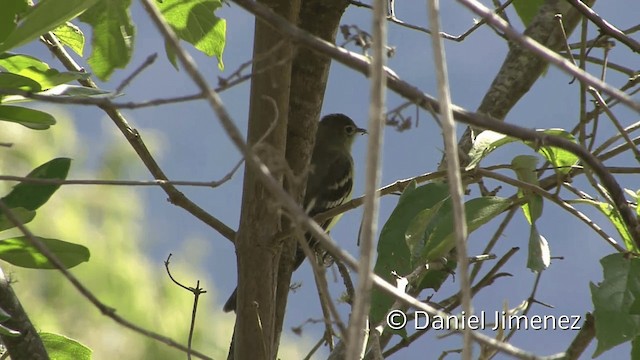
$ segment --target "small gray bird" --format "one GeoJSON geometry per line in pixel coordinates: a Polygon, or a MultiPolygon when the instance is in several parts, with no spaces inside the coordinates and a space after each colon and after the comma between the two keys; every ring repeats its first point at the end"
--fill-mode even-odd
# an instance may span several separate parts
{"type": "MultiPolygon", "coordinates": [[[[303,205],[309,216],[312,217],[345,203],[351,199],[354,177],[354,166],[351,151],[356,135],[365,134],[367,130],[357,127],[351,118],[343,114],[331,114],[323,117],[319,124],[314,147],[310,164],[310,172],[307,180],[305,197],[303,205]]],[[[236,288],[223,307],[224,312],[235,311],[237,290],[236,288]]],[[[306,258],[302,248],[298,245],[294,265],[294,269],[298,268],[306,258]]],[[[338,215],[319,224],[325,231],[329,231],[342,215],[338,215]]],[[[317,241],[309,233],[304,236],[313,250],[317,245],[317,241]]]]}

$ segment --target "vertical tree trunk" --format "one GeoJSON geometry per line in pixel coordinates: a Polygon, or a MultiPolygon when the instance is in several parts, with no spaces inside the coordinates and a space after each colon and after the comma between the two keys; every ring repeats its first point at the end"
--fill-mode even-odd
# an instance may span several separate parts
{"type": "MultiPolygon", "coordinates": [[[[277,202],[260,182],[251,168],[246,168],[243,189],[242,209],[239,229],[236,241],[236,250],[238,261],[238,285],[236,330],[234,336],[235,345],[234,349],[235,359],[276,359],[278,337],[275,330],[275,294],[281,245],[274,241],[274,236],[280,229],[280,213],[276,210],[277,202]]],[[[282,161],[285,156],[287,121],[288,116],[291,61],[280,61],[292,58],[291,45],[276,32],[257,19],[255,25],[253,59],[263,59],[265,53],[270,52],[270,56],[265,60],[254,63],[250,102],[248,134],[248,144],[255,145],[271,127],[271,132],[259,145],[264,151],[259,152],[266,164],[272,164],[276,161],[282,161]],[[272,127],[273,120],[278,122],[272,127]],[[276,46],[280,47],[274,52],[276,46]]],[[[296,24],[300,1],[272,0],[263,2],[280,15],[296,24]]],[[[272,168],[272,174],[281,181],[282,175],[272,168]]]]}
{"type": "MultiPolygon", "coordinates": [[[[292,67],[289,115],[287,134],[286,159],[292,171],[304,181],[306,170],[309,164],[313,148],[318,122],[321,112],[327,82],[331,59],[303,47],[296,47],[292,67]]],[[[299,27],[318,37],[334,44],[340,20],[349,2],[345,0],[302,0],[299,18],[299,27]]],[[[276,298],[276,334],[280,334],[284,317],[292,271],[293,258],[296,247],[296,238],[291,238],[285,244],[283,255],[280,265],[276,298]]],[[[304,193],[304,187],[289,186],[285,181],[288,192],[301,203],[304,193]]]]}

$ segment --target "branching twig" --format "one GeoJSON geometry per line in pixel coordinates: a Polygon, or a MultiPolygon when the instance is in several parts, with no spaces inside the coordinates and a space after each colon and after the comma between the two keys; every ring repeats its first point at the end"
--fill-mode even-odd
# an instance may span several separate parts
{"type": "MultiPolygon", "coordinates": [[[[117,109],[107,104],[97,105],[113,120],[115,124],[129,142],[152,175],[155,179],[164,180],[169,180],[157,162],[150,153],[139,132],[130,126],[126,120],[117,109]]],[[[166,184],[161,186],[173,204],[181,207],[217,231],[229,240],[233,242],[235,238],[235,231],[219,220],[195,204],[173,186],[169,184],[166,184]]],[[[63,64],[68,70],[75,71],[83,71],[82,67],[77,64],[60,43],[53,33],[48,33],[43,36],[46,40],[47,45],[52,52],[63,64]]],[[[86,80],[78,80],[82,85],[93,88],[98,88],[92,80],[88,79],[86,80]]]]}
{"type": "Polygon", "coordinates": [[[166,185],[179,186],[205,187],[214,188],[219,187],[231,179],[242,163],[242,159],[234,167],[234,168],[221,179],[216,181],[190,181],[168,180],[103,180],[59,179],[36,178],[10,175],[0,175],[0,181],[12,181],[35,184],[50,185],[98,185],[121,186],[162,186],[166,185]]]}
{"type": "Polygon", "coordinates": [[[576,209],[565,201],[537,186],[493,172],[482,169],[477,169],[478,174],[498,180],[519,188],[524,188],[535,193],[540,195],[545,198],[550,200],[568,212],[576,217],[587,225],[598,234],[609,244],[619,252],[624,253],[627,251],[618,244],[616,240],[611,237],[601,228],[584,214],[576,209]]]}
{"type": "Polygon", "coordinates": [[[157,53],[154,53],[146,58],[146,59],[138,68],[133,71],[133,73],[126,77],[116,89],[116,94],[120,94],[124,89],[125,87],[129,85],[132,80],[137,76],[145,69],[154,63],[157,57],[157,53]]]}
{"type": "Polygon", "coordinates": [[[200,280],[198,280],[195,288],[186,286],[177,281],[172,275],[169,268],[170,260],[172,254],[170,253],[164,263],[167,273],[170,278],[175,284],[184,289],[194,294],[194,302],[192,308],[192,314],[188,339],[188,351],[187,355],[189,360],[191,359],[192,343],[193,335],[195,327],[196,314],[197,312],[198,302],[200,295],[207,292],[199,286],[200,280]]]}
{"type": "MultiPolygon", "coordinates": [[[[471,27],[463,33],[459,35],[453,35],[443,32],[439,32],[439,35],[446,40],[451,40],[457,42],[462,42],[472,33],[486,23],[486,20],[482,20],[477,22],[471,27]]],[[[429,34],[433,34],[430,30],[423,27],[404,22],[396,17],[395,14],[390,14],[387,18],[387,20],[397,25],[429,34]]],[[[370,9],[374,8],[370,5],[362,2],[361,1],[351,0],[350,3],[355,6],[370,9]]],[[[509,6],[514,0],[509,0],[495,9],[495,13],[499,14],[503,12],[505,8],[509,6]]]]}
{"type": "Polygon", "coordinates": [[[10,208],[0,199],[0,212],[4,213],[8,220],[22,232],[29,243],[34,247],[58,270],[59,270],[78,292],[97,308],[102,314],[113,320],[117,323],[131,330],[149,338],[156,340],[186,353],[190,353],[198,358],[211,360],[211,358],[199,352],[192,350],[185,346],[169,338],[143,328],[121,317],[115,313],[115,309],[109,307],[103,303],[73,275],[47,247],[18,219],[10,208]]]}
{"type": "Polygon", "coordinates": [[[640,43],[639,43],[606,21],[585,4],[578,0],[566,0],[577,10],[592,21],[603,33],[618,40],[627,46],[633,51],[640,54],[640,43]]]}
{"type": "Polygon", "coordinates": [[[459,2],[478,15],[483,17],[491,24],[500,30],[504,32],[507,37],[537,55],[564,72],[575,77],[579,80],[617,99],[628,106],[635,111],[640,113],[640,103],[634,101],[631,97],[588,73],[580,69],[561,56],[545,47],[532,39],[520,33],[515,29],[510,26],[502,19],[476,0],[458,0],[459,2]]]}
{"type": "Polygon", "coordinates": [[[603,108],[604,111],[607,115],[618,131],[620,136],[624,139],[626,143],[634,154],[637,161],[640,161],[640,151],[633,143],[628,134],[622,126],[617,118],[610,109],[602,97],[599,92],[592,88],[589,88],[588,91],[594,98],[598,106],[603,108]]]}

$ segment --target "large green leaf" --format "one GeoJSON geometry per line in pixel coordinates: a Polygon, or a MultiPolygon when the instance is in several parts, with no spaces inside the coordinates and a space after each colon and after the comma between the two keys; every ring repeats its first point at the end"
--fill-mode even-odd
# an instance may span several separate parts
{"type": "Polygon", "coordinates": [[[45,33],[54,29],[60,25],[77,16],[94,4],[98,0],[43,0],[38,3],[19,23],[0,45],[0,53],[27,43],[37,38],[45,33]]]}
{"type": "MultiPolygon", "coordinates": [[[[455,235],[453,215],[451,201],[447,200],[438,213],[436,218],[432,219],[430,225],[426,227],[423,237],[425,244],[424,249],[419,259],[420,263],[428,263],[439,259],[447,255],[455,246],[455,235]]],[[[465,204],[465,210],[468,232],[470,233],[491,220],[503,212],[513,204],[511,200],[503,198],[491,196],[470,199],[465,204]]],[[[417,262],[415,266],[420,265],[417,262]]]]}
{"type": "Polygon", "coordinates": [[[0,67],[4,68],[7,72],[18,73],[22,70],[31,67],[44,71],[50,68],[49,65],[34,57],[24,54],[4,53],[0,55],[0,67]]]}
{"type": "Polygon", "coordinates": [[[37,92],[41,90],[41,86],[38,82],[33,80],[28,77],[13,73],[8,73],[2,72],[0,75],[0,88],[7,89],[15,89],[19,90],[37,92]]]}
{"type": "MultiPolygon", "coordinates": [[[[32,210],[28,210],[21,207],[11,209],[12,213],[17,219],[21,224],[25,224],[31,221],[35,216],[36,212],[32,210]]],[[[0,213],[0,231],[2,231],[16,227],[13,221],[8,218],[5,213],[0,213]]]]}
{"type": "Polygon", "coordinates": [[[594,312],[595,326],[597,342],[597,347],[593,356],[598,356],[615,346],[634,339],[640,335],[640,315],[632,311],[640,297],[640,259],[617,253],[605,257],[600,261],[603,268],[604,280],[598,284],[590,283],[594,312]]]}
{"type": "Polygon", "coordinates": [[[527,267],[535,272],[540,272],[548,268],[551,260],[550,249],[548,242],[544,236],[540,235],[534,222],[530,228],[530,234],[528,244],[528,248],[527,267]]]}
{"type": "Polygon", "coordinates": [[[61,25],[52,31],[57,36],[61,43],[67,46],[77,54],[82,57],[84,48],[85,40],[84,34],[82,32],[79,27],[70,22],[61,25]]]}
{"type": "MultiPolygon", "coordinates": [[[[218,60],[218,66],[222,71],[223,65],[222,57],[225,45],[226,27],[226,20],[214,16],[214,11],[219,8],[223,3],[219,0],[164,0],[156,3],[163,15],[166,21],[172,26],[178,37],[191,44],[200,51],[209,56],[216,56],[218,60]]],[[[167,56],[171,59],[173,54],[169,51],[170,47],[166,47],[167,51],[167,56]]]]}
{"type": "Polygon", "coordinates": [[[50,69],[43,71],[31,68],[20,71],[20,75],[26,76],[38,82],[41,86],[43,91],[54,87],[58,85],[63,84],[80,79],[86,79],[91,75],[84,72],[60,72],[54,69],[50,69]]]}
{"type": "MultiPolygon", "coordinates": [[[[50,263],[42,253],[30,243],[26,236],[11,238],[0,240],[0,259],[8,262],[16,266],[38,269],[55,269],[54,265],[50,263]]],[[[71,268],[89,260],[90,254],[88,249],[84,246],[55,239],[37,237],[47,248],[51,252],[59,259],[66,268],[71,268]]]]}
{"type": "MultiPolygon", "coordinates": [[[[493,151],[498,148],[506,144],[521,140],[502,134],[488,130],[482,132],[477,136],[469,153],[470,162],[466,169],[469,170],[479,165],[480,161],[493,151]]],[[[561,175],[566,174],[571,170],[571,167],[578,163],[578,157],[570,152],[559,148],[547,146],[540,147],[537,143],[526,141],[525,144],[533,149],[546,158],[553,166],[555,171],[561,175]]],[[[576,142],[572,134],[562,129],[545,129],[536,131],[548,135],[561,137],[573,142],[576,142]]]]}
{"type": "Polygon", "coordinates": [[[544,2],[544,0],[514,0],[513,5],[518,15],[522,21],[525,26],[528,26],[544,2]]]}
{"type": "MultiPolygon", "coordinates": [[[[518,179],[523,182],[536,186],[539,184],[536,172],[536,168],[538,159],[536,157],[528,155],[518,155],[511,161],[512,169],[516,174],[518,179]]],[[[529,224],[534,224],[537,219],[542,215],[543,207],[543,200],[540,195],[525,188],[518,188],[518,197],[527,200],[521,207],[529,224]]]]}
{"type": "Polygon", "coordinates": [[[27,0],[2,0],[2,11],[0,11],[0,43],[4,42],[7,37],[13,32],[16,27],[16,21],[17,17],[28,10],[29,6],[27,0]]]}
{"type": "Polygon", "coordinates": [[[21,334],[19,331],[13,330],[9,328],[2,324],[0,324],[0,334],[7,336],[14,337],[20,336],[21,334]]]}
{"type": "Polygon", "coordinates": [[[36,130],[44,130],[55,124],[56,122],[55,118],[48,113],[33,109],[8,105],[0,105],[0,121],[6,121],[18,123],[26,127],[36,130]]]}
{"type": "Polygon", "coordinates": [[[131,3],[131,0],[99,0],[99,2],[80,16],[80,20],[92,26],[93,30],[92,41],[92,52],[88,60],[94,74],[102,80],[106,81],[116,68],[124,68],[129,62],[131,58],[133,49],[135,34],[135,28],[130,16],[129,8],[131,3]]]}
{"type": "Polygon", "coordinates": [[[51,360],[90,360],[91,358],[92,350],[84,345],[70,338],[57,334],[43,332],[38,334],[40,337],[44,345],[51,360]]]}
{"type": "Polygon", "coordinates": [[[617,209],[609,203],[586,199],[578,199],[569,201],[571,203],[582,203],[592,205],[608,218],[614,226],[623,240],[628,251],[636,253],[640,252],[640,250],[629,232],[626,225],[617,209]]]}
{"type": "MultiPolygon", "coordinates": [[[[40,184],[21,182],[15,186],[11,192],[1,200],[9,207],[14,208],[21,207],[28,210],[36,210],[46,202],[61,185],[44,184],[40,184]]],[[[70,167],[71,159],[67,158],[56,158],[38,167],[28,174],[27,177],[41,179],[57,179],[62,180],[66,179],[70,167]]]]}
{"type": "MultiPolygon", "coordinates": [[[[408,275],[412,270],[411,265],[411,255],[405,239],[406,232],[414,217],[424,210],[432,207],[449,196],[447,184],[430,183],[416,188],[408,187],[400,198],[396,207],[382,229],[377,248],[377,258],[374,270],[376,274],[393,284],[394,282],[393,271],[402,276],[408,275]]],[[[372,294],[372,302],[370,314],[372,323],[375,324],[384,318],[389,308],[393,304],[393,299],[375,287],[372,294]]]]}

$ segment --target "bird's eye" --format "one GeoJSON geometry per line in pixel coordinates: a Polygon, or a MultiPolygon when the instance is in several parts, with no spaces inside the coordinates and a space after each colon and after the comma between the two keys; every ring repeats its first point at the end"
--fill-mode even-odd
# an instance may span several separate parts
{"type": "Polygon", "coordinates": [[[350,135],[354,134],[355,130],[355,127],[350,125],[347,125],[345,128],[346,133],[349,135],[350,135]]]}

